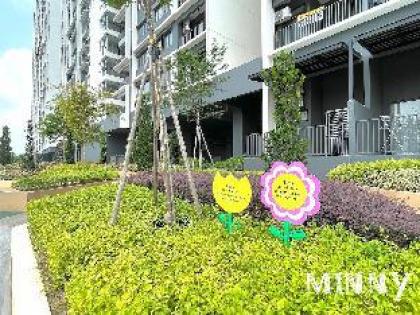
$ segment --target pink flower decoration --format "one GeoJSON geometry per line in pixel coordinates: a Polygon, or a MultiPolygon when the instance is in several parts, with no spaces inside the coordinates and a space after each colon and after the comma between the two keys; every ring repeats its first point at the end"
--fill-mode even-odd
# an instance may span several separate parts
{"type": "Polygon", "coordinates": [[[319,196],[320,190],[320,181],[313,175],[308,175],[307,169],[303,163],[299,162],[294,162],[289,165],[283,162],[274,162],[271,167],[260,179],[260,184],[262,187],[260,198],[262,203],[269,209],[273,217],[279,221],[285,221],[297,225],[303,224],[307,220],[308,216],[312,216],[319,212],[320,208],[319,196]]]}

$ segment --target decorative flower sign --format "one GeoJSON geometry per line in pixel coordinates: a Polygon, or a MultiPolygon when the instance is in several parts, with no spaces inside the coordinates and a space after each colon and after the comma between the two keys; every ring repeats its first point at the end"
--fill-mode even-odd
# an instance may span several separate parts
{"type": "Polygon", "coordinates": [[[218,216],[219,221],[225,226],[229,233],[233,232],[234,225],[232,213],[239,213],[245,210],[251,202],[252,196],[252,188],[248,178],[244,177],[240,179],[236,178],[231,174],[224,177],[217,171],[213,183],[213,195],[217,204],[228,213],[223,213],[218,216]]]}
{"type": "Polygon", "coordinates": [[[260,178],[260,183],[262,187],[261,196],[261,201],[270,211],[273,217],[279,221],[290,223],[284,226],[284,232],[273,226],[270,229],[270,233],[274,236],[282,240],[286,245],[290,245],[290,240],[294,239],[298,240],[304,238],[304,231],[296,231],[296,235],[291,232],[291,224],[298,225],[303,224],[309,217],[314,215],[319,212],[320,208],[319,196],[320,190],[320,181],[314,176],[309,174],[304,164],[300,162],[294,162],[289,165],[283,162],[274,162],[269,171],[260,178]],[[287,237],[290,235],[296,237],[287,237]]]}
{"type": "Polygon", "coordinates": [[[294,162],[289,165],[282,162],[274,162],[271,167],[270,170],[261,177],[260,182],[262,187],[261,196],[261,201],[271,212],[274,218],[280,221],[286,221],[296,225],[302,224],[307,220],[308,216],[312,216],[319,212],[320,206],[319,198],[320,186],[319,180],[314,175],[308,175],[307,170],[304,164],[300,162],[294,162]]]}

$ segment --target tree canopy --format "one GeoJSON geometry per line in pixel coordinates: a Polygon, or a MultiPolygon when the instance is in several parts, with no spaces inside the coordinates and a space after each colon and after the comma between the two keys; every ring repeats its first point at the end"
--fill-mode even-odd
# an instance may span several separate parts
{"type": "Polygon", "coordinates": [[[305,77],[295,65],[294,55],[286,52],[282,52],[275,56],[272,67],[263,71],[262,76],[265,83],[272,91],[275,104],[274,115],[275,129],[269,132],[266,143],[266,158],[268,162],[279,160],[288,162],[305,160],[306,142],[299,137],[299,130],[301,119],[300,104],[301,106],[303,85],[305,77]]]}
{"type": "Polygon", "coordinates": [[[210,106],[206,106],[205,101],[214,94],[216,88],[224,79],[217,75],[228,67],[223,61],[225,56],[226,47],[217,45],[217,43],[213,43],[211,48],[208,54],[193,50],[180,50],[176,55],[173,61],[169,63],[169,68],[174,70],[174,75],[172,84],[174,88],[174,100],[181,114],[185,115],[190,120],[196,121],[197,115],[201,119],[219,115],[221,111],[220,107],[214,104],[210,106]]]}
{"type": "Polygon", "coordinates": [[[91,89],[83,83],[75,83],[63,87],[53,103],[52,112],[46,115],[41,124],[41,133],[52,140],[56,140],[71,136],[73,141],[81,145],[93,142],[100,138],[102,131],[101,122],[105,117],[115,115],[121,112],[118,106],[104,101],[106,94],[91,89]]]}
{"type": "Polygon", "coordinates": [[[0,164],[3,165],[11,164],[13,161],[13,155],[12,151],[11,142],[10,130],[8,126],[7,125],[2,128],[2,134],[0,138],[0,164]]]}

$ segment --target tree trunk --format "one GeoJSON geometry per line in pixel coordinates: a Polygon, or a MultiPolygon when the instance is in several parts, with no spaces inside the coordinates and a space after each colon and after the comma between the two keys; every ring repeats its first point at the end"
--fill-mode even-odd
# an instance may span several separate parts
{"type": "Polygon", "coordinates": [[[202,139],[200,131],[200,117],[198,112],[196,119],[196,135],[198,143],[198,160],[199,168],[201,171],[202,167],[202,160],[203,156],[202,151],[202,139]]]}
{"type": "MultiPolygon", "coordinates": [[[[151,69],[150,80],[152,91],[152,108],[153,130],[153,188],[154,204],[157,205],[158,203],[158,194],[157,190],[158,184],[158,173],[159,163],[158,148],[159,126],[159,116],[160,116],[158,108],[157,96],[156,79],[155,75],[156,71],[156,67],[153,65],[153,61],[151,60],[152,64],[151,69]]],[[[153,59],[152,54],[149,58],[153,59]]]]}
{"type": "Polygon", "coordinates": [[[119,186],[114,204],[110,221],[111,226],[117,224],[123,192],[126,184],[127,175],[130,158],[132,154],[135,136],[137,127],[137,123],[140,117],[142,104],[143,100],[143,93],[146,77],[144,74],[140,86],[139,95],[136,103],[135,114],[134,120],[132,122],[125,154],[123,169],[120,176],[120,181],[119,186]]]}
{"type": "Polygon", "coordinates": [[[209,157],[210,161],[213,166],[214,163],[213,158],[209,149],[208,146],[204,133],[202,130],[201,125],[199,127],[201,136],[204,144],[204,146],[209,157]]]}
{"type": "Polygon", "coordinates": [[[189,185],[195,208],[198,214],[201,214],[201,209],[195,184],[192,175],[189,163],[185,144],[180,125],[177,113],[171,96],[169,97],[171,114],[173,119],[179,144],[185,168],[187,172],[188,179],[189,185]]]}
{"type": "Polygon", "coordinates": [[[163,175],[166,195],[167,211],[165,217],[165,222],[171,225],[175,224],[175,211],[173,201],[173,193],[171,176],[170,171],[170,158],[168,146],[168,141],[167,128],[166,124],[165,117],[162,117],[161,122],[161,143],[162,161],[163,175]]]}
{"type": "Polygon", "coordinates": [[[167,212],[165,216],[165,220],[168,224],[173,225],[175,221],[175,216],[173,200],[172,191],[172,182],[170,176],[169,160],[168,159],[167,152],[169,152],[168,145],[168,141],[166,119],[162,113],[160,108],[161,100],[161,75],[160,77],[161,69],[161,60],[159,59],[156,64],[156,91],[157,111],[159,122],[160,131],[159,135],[160,143],[160,149],[162,164],[163,179],[164,181],[167,212]]]}

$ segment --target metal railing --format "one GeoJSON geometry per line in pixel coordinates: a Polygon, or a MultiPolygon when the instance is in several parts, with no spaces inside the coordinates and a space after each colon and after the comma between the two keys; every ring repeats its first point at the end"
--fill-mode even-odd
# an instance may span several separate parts
{"type": "Polygon", "coordinates": [[[381,116],[378,118],[374,118],[356,121],[356,149],[358,154],[391,154],[390,139],[390,116],[381,116]]]}
{"type": "Polygon", "coordinates": [[[252,133],[246,137],[246,148],[245,152],[247,156],[256,157],[258,157],[262,155],[264,150],[264,141],[262,135],[258,133],[252,133]]]}
{"type": "Polygon", "coordinates": [[[317,156],[322,155],[326,155],[327,151],[327,147],[325,139],[326,139],[326,125],[318,125],[316,126],[306,126],[300,130],[300,135],[303,139],[307,140],[308,147],[307,148],[307,153],[310,155],[317,156]]]}
{"type": "MultiPolygon", "coordinates": [[[[355,121],[355,153],[362,155],[386,155],[390,154],[407,155],[420,154],[420,115],[413,115],[403,116],[380,116],[376,118],[363,119],[355,121]]],[[[326,119],[327,125],[309,126],[305,127],[300,130],[300,136],[308,141],[308,155],[316,156],[323,155],[327,156],[340,155],[348,155],[349,151],[349,137],[351,137],[346,126],[340,125],[331,126],[333,124],[326,119]]]]}
{"type": "Polygon", "coordinates": [[[366,10],[389,1],[390,0],[339,0],[328,5],[322,6],[314,10],[293,18],[292,22],[277,29],[275,37],[275,44],[276,48],[286,45],[315,33],[347,19],[366,10]]]}
{"type": "Polygon", "coordinates": [[[204,20],[199,23],[193,26],[187,33],[182,36],[182,45],[184,45],[188,43],[190,41],[197,37],[206,30],[206,25],[204,20]]]}

